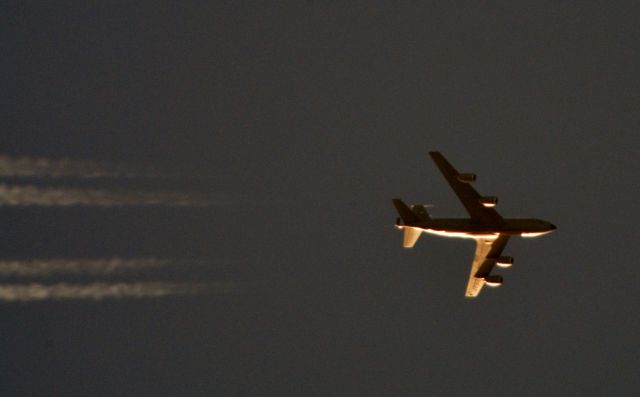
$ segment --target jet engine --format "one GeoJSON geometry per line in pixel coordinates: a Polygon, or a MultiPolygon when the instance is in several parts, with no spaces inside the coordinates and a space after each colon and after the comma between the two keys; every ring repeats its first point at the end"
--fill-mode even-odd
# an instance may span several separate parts
{"type": "Polygon", "coordinates": [[[509,256],[501,256],[496,259],[496,265],[503,268],[507,268],[512,266],[514,261],[513,257],[509,256]]]}
{"type": "Polygon", "coordinates": [[[494,196],[484,196],[479,199],[479,202],[485,207],[491,208],[496,206],[498,202],[498,198],[494,196]]]}
{"type": "Polygon", "coordinates": [[[502,285],[503,281],[503,280],[502,276],[494,275],[489,275],[484,278],[485,284],[491,287],[497,287],[502,285]]]}
{"type": "Polygon", "coordinates": [[[470,183],[475,181],[476,179],[476,175],[472,173],[465,173],[461,174],[458,174],[457,177],[458,181],[465,183],[470,183]]]}

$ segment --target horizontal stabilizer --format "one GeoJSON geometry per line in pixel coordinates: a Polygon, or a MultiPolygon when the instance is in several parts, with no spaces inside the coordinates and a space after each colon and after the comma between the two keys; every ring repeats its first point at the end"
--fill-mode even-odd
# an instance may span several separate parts
{"type": "Polygon", "coordinates": [[[419,228],[407,227],[405,225],[404,230],[403,247],[406,248],[411,248],[413,247],[423,231],[419,228]]]}

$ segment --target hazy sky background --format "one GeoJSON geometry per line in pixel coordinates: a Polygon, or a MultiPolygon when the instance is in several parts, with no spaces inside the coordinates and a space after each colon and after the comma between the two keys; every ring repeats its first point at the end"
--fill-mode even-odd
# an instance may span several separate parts
{"type": "Polygon", "coordinates": [[[33,165],[36,159],[85,161],[76,175],[2,175],[0,265],[35,266],[57,258],[60,269],[38,276],[2,275],[0,295],[28,286],[49,292],[33,302],[0,301],[0,394],[9,396],[409,395],[633,395],[640,387],[638,232],[640,16],[637,2],[430,2],[406,4],[375,2],[193,2],[187,4],[150,2],[11,2],[0,7],[1,155],[33,165]],[[441,150],[458,169],[478,174],[477,190],[501,198],[497,210],[505,216],[538,217],[555,223],[558,231],[537,239],[513,238],[504,253],[516,257],[501,289],[485,289],[476,301],[463,297],[474,247],[472,241],[423,236],[413,250],[402,249],[391,197],[433,205],[432,216],[467,216],[426,153],[441,150]],[[177,194],[207,201],[206,205],[145,202],[96,206],[94,202],[22,206],[14,205],[35,189],[59,189],[57,198],[97,190],[111,194],[177,194]],[[92,167],[104,167],[151,175],[91,175],[92,167]],[[85,299],[97,290],[104,300],[85,299]]]}

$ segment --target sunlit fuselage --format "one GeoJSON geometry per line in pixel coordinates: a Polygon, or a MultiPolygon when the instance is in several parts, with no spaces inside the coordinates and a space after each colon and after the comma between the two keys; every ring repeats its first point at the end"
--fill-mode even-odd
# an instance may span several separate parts
{"type": "MultiPolygon", "coordinates": [[[[550,232],[556,229],[554,225],[546,221],[535,219],[505,219],[501,222],[496,224],[490,224],[474,222],[470,219],[452,218],[443,218],[439,219],[430,219],[406,226],[419,228],[428,233],[450,237],[467,238],[497,238],[499,234],[510,235],[520,235],[524,237],[533,237],[542,235],[550,232]]],[[[397,225],[401,228],[406,225],[397,225]]]]}

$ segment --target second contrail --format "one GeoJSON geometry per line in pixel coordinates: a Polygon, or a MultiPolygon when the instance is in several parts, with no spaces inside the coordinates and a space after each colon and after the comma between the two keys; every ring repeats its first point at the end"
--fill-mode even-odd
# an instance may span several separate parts
{"type": "Polygon", "coordinates": [[[173,264],[174,260],[150,257],[146,258],[126,258],[114,257],[112,258],[63,258],[11,260],[0,260],[0,276],[37,277],[46,277],[56,275],[106,275],[123,273],[150,268],[156,268],[173,264]]]}
{"type": "Polygon", "coordinates": [[[109,298],[123,299],[128,298],[158,298],[176,295],[185,295],[209,293],[220,294],[235,293],[239,292],[238,286],[228,282],[216,282],[204,284],[161,282],[108,283],[101,282],[83,284],[64,283],[50,284],[33,283],[25,284],[0,284],[0,301],[21,302],[51,300],[71,300],[86,299],[101,300],[109,298]]]}
{"type": "Polygon", "coordinates": [[[168,206],[191,207],[203,207],[221,204],[217,201],[213,200],[201,195],[190,194],[181,192],[161,191],[154,192],[117,189],[76,188],[72,187],[44,187],[33,185],[14,185],[0,184],[0,206],[97,206],[102,207],[125,206],[168,206]]]}

